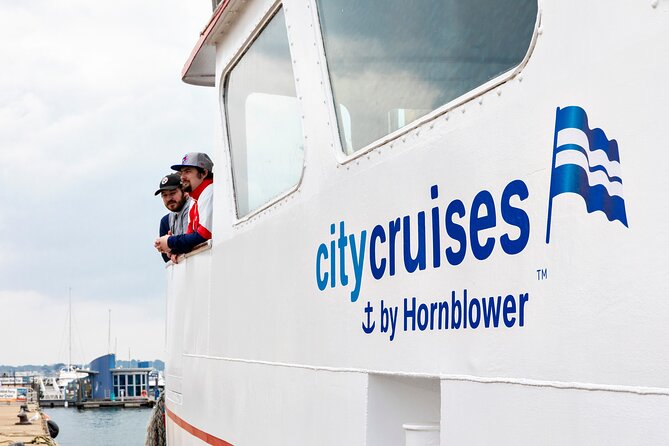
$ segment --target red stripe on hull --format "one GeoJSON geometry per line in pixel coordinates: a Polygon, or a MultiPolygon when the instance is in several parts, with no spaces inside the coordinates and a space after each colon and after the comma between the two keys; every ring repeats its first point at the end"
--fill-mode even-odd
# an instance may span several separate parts
{"type": "Polygon", "coordinates": [[[232,444],[225,441],[221,439],[211,435],[201,430],[190,424],[184,420],[168,409],[166,408],[166,413],[169,418],[178,426],[192,435],[205,442],[210,445],[217,446],[233,446],[232,444]]]}

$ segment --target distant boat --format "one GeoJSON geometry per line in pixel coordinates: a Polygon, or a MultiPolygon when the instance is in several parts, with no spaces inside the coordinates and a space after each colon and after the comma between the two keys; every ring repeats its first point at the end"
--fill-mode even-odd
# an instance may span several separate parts
{"type": "Polygon", "coordinates": [[[58,382],[58,378],[54,377],[41,377],[41,376],[36,379],[40,387],[41,396],[41,400],[52,401],[60,401],[65,400],[65,393],[61,387],[58,382]]]}
{"type": "Polygon", "coordinates": [[[152,388],[157,386],[161,388],[164,388],[165,384],[165,380],[162,371],[157,371],[155,370],[151,372],[150,371],[148,385],[149,383],[149,388],[152,388]]]}
{"type": "Polygon", "coordinates": [[[46,377],[41,376],[37,378],[41,394],[41,399],[44,400],[53,402],[58,401],[63,401],[66,399],[68,386],[74,381],[88,376],[88,371],[75,366],[71,365],[60,369],[58,376],[46,377]]]}
{"type": "Polygon", "coordinates": [[[68,365],[60,369],[56,382],[57,385],[65,396],[65,391],[70,383],[78,379],[88,377],[88,372],[75,365],[72,365],[72,314],[71,289],[69,289],[68,316],[68,365]]]}
{"type": "Polygon", "coordinates": [[[69,365],[60,369],[58,377],[57,382],[60,388],[67,388],[68,384],[73,381],[78,379],[87,377],[88,373],[82,369],[73,365],[69,365]]]}

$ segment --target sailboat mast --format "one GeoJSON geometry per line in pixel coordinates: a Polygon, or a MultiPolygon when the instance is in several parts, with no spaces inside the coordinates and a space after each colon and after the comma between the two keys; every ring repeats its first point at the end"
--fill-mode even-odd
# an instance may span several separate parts
{"type": "Polygon", "coordinates": [[[71,287],[68,288],[69,300],[69,307],[68,311],[69,317],[69,340],[68,345],[69,343],[68,365],[67,370],[70,370],[71,365],[72,361],[71,359],[72,355],[72,322],[71,299],[71,287]]]}
{"type": "Polygon", "coordinates": [[[111,353],[111,309],[109,309],[108,312],[108,354],[111,353]]]}

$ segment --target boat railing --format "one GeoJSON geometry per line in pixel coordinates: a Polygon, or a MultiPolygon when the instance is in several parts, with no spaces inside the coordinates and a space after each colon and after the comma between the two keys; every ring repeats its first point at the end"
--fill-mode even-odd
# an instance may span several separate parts
{"type": "MultiPolygon", "coordinates": [[[[200,253],[211,249],[212,244],[211,240],[209,240],[197,246],[191,252],[184,254],[178,256],[178,261],[194,256],[200,253]]],[[[166,263],[166,267],[175,264],[171,261],[166,263]]]]}
{"type": "Polygon", "coordinates": [[[39,385],[42,395],[42,399],[49,400],[59,400],[64,399],[64,391],[59,387],[55,378],[42,378],[41,376],[38,380],[39,385]]]}

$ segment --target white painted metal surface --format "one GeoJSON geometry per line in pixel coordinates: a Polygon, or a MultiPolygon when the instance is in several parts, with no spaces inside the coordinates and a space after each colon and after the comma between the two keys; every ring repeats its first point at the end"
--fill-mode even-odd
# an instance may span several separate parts
{"type": "MultiPolygon", "coordinates": [[[[669,443],[669,360],[666,347],[669,301],[666,293],[669,203],[665,175],[669,159],[664,121],[669,114],[669,33],[669,1],[610,1],[540,0],[540,20],[525,64],[363,150],[346,157],[341,151],[315,1],[284,0],[283,5],[303,123],[305,167],[301,182],[294,190],[241,220],[236,217],[224,115],[211,152],[215,163],[215,209],[212,247],[168,268],[166,382],[169,444],[394,445],[405,445],[404,423],[438,421],[441,445],[558,445],[665,444],[669,443]],[[546,242],[557,110],[576,105],[587,112],[590,128],[601,128],[618,143],[628,227],[600,212],[587,213],[584,197],[570,192],[552,197],[550,244],[546,242]],[[370,271],[370,237],[377,224],[389,231],[389,222],[408,215],[415,226],[421,210],[426,216],[427,268],[410,273],[402,266],[401,233],[398,237],[397,273],[376,280],[370,271]],[[452,201],[461,200],[467,212],[459,221],[467,236],[467,251],[461,264],[432,266],[431,209],[438,207],[440,225],[452,201]],[[345,251],[349,281],[319,289],[318,280],[331,265],[318,249],[340,239],[341,221],[347,241],[367,242],[361,276],[356,278],[350,245],[345,251]],[[516,180],[527,186],[527,199],[513,194],[509,205],[526,213],[530,237],[521,251],[510,256],[502,248],[501,236],[517,238],[521,231],[503,216],[504,190],[516,180]],[[468,328],[434,329],[431,303],[464,304],[466,292],[471,317],[468,328]],[[483,190],[493,198],[497,225],[478,232],[470,230],[472,203],[483,190]],[[478,261],[471,250],[471,237],[496,240],[490,257],[478,261]],[[499,297],[501,306],[498,327],[484,328],[482,308],[499,297]],[[474,329],[476,304],[481,318],[474,329]],[[350,298],[358,282],[358,300],[350,298]],[[430,198],[436,184],[440,196],[430,198]],[[362,329],[377,324],[369,335],[362,329]]],[[[231,1],[206,45],[215,45],[215,94],[222,95],[222,79],[277,6],[272,1],[231,1]]],[[[442,249],[459,246],[441,227],[442,249]]],[[[378,256],[388,256],[388,246],[376,240],[378,256]]],[[[411,241],[418,243],[414,226],[411,241]]]]}

